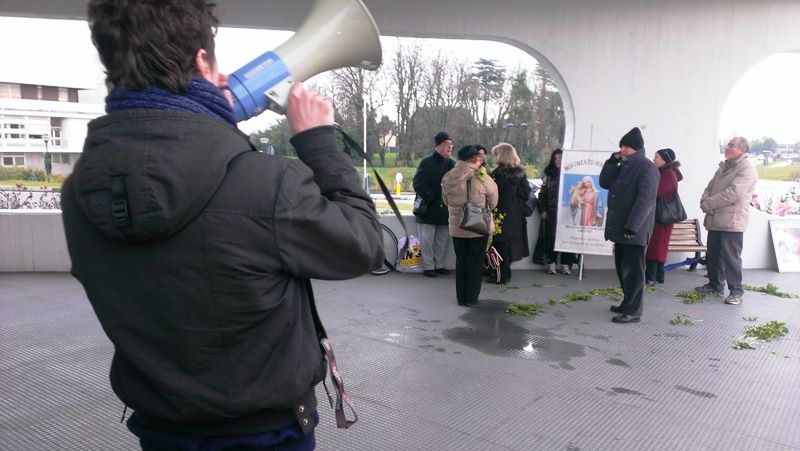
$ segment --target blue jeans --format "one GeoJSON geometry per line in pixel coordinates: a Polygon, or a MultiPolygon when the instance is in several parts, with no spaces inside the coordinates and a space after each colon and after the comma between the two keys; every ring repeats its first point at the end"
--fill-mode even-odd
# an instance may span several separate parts
{"type": "MultiPolygon", "coordinates": [[[[315,440],[314,429],[304,435],[298,426],[292,426],[269,432],[244,435],[208,437],[160,431],[144,427],[137,422],[135,412],[129,419],[127,423],[128,429],[138,437],[143,451],[222,451],[226,450],[249,451],[263,450],[276,451],[311,451],[315,449],[315,440]]],[[[319,421],[316,412],[314,418],[315,423],[319,421]]]]}

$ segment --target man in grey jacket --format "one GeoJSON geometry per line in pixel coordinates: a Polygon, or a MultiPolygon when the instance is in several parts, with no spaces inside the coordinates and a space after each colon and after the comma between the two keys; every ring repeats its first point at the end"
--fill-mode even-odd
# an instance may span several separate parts
{"type": "Polygon", "coordinates": [[[725,159],[716,172],[701,196],[700,207],[705,214],[704,225],[708,231],[707,244],[707,263],[709,283],[696,288],[697,292],[722,295],[726,281],[729,289],[729,295],[724,299],[725,304],[737,305],[741,303],[743,295],[742,280],[742,265],[741,254],[743,246],[743,233],[746,229],[749,219],[749,205],[758,177],[754,164],[749,160],[749,144],[744,137],[734,137],[726,146],[725,159]]]}
{"type": "Polygon", "coordinates": [[[643,136],[638,128],[634,128],[623,136],[619,143],[620,149],[605,162],[600,175],[600,186],[608,190],[608,214],[605,231],[605,239],[614,242],[614,254],[616,271],[624,294],[622,303],[618,306],[612,306],[611,311],[618,314],[611,320],[617,323],[628,323],[639,322],[641,316],[645,279],[645,250],[653,230],[656,198],[659,178],[659,172],[655,166],[645,155],[643,136]]]}

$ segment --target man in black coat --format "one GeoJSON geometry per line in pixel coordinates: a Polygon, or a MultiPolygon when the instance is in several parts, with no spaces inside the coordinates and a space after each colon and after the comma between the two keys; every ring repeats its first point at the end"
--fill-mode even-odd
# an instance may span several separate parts
{"type": "Polygon", "coordinates": [[[92,39],[105,66],[110,92],[105,102],[108,114],[89,123],[83,154],[62,189],[63,222],[74,276],[80,281],[103,328],[115,348],[110,373],[111,387],[124,404],[135,411],[126,423],[145,449],[194,449],[199,442],[208,449],[314,449],[317,418],[315,388],[327,373],[319,339],[324,333],[315,311],[310,279],[347,279],[361,275],[382,264],[381,230],[372,200],[362,189],[350,158],[337,149],[332,102],[298,83],[292,87],[286,114],[298,160],[258,152],[236,125],[225,76],[217,71],[213,37],[218,20],[211,3],[182,0],[91,0],[88,10],[92,39]]]}
{"type": "Polygon", "coordinates": [[[448,208],[442,203],[441,182],[444,175],[456,165],[450,158],[453,148],[453,141],[447,132],[441,131],[434,136],[435,150],[432,154],[422,159],[413,178],[413,186],[417,196],[425,205],[425,212],[415,212],[419,233],[420,246],[423,262],[423,274],[429,277],[436,277],[440,274],[449,274],[449,270],[444,267],[444,260],[450,238],[448,228],[448,208]]]}
{"type": "Polygon", "coordinates": [[[612,155],[605,163],[600,174],[600,186],[608,190],[608,216],[605,229],[605,239],[614,242],[614,254],[616,271],[625,296],[620,306],[611,306],[611,311],[619,314],[611,320],[618,323],[638,322],[641,315],[645,281],[645,251],[653,230],[657,189],[659,180],[659,173],[656,167],[645,155],[644,142],[639,128],[634,128],[620,139],[620,150],[612,155]]]}

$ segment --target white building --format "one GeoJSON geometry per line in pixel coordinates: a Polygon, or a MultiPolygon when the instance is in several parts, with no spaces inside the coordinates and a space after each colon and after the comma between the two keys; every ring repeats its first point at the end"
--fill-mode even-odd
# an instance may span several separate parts
{"type": "Polygon", "coordinates": [[[52,174],[70,174],[81,152],[86,135],[86,123],[104,113],[103,99],[105,95],[103,73],[91,42],[87,23],[78,21],[27,21],[24,30],[15,25],[14,18],[0,17],[0,42],[16,44],[4,46],[3,62],[0,66],[0,168],[23,167],[44,171],[44,152],[48,149],[52,157],[52,174]],[[54,51],[53,40],[44,36],[82,35],[81,45],[72,45],[62,51],[54,51]],[[50,137],[47,143],[42,139],[46,134],[50,137]]]}
{"type": "Polygon", "coordinates": [[[86,87],[54,86],[47,86],[5,82],[0,75],[0,154],[2,167],[23,167],[44,171],[44,151],[50,151],[52,158],[52,174],[66,174],[70,173],[81,152],[86,135],[86,126],[89,121],[101,115],[103,111],[103,104],[79,102],[79,91],[86,87]]]}

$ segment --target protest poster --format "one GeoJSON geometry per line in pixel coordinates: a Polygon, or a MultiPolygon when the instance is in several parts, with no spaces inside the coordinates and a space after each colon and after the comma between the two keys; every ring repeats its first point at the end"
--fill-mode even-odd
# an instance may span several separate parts
{"type": "Polygon", "coordinates": [[[770,219],[769,222],[773,246],[778,266],[779,272],[800,272],[800,219],[784,218],[779,219],[770,219]]]}
{"type": "Polygon", "coordinates": [[[599,175],[605,162],[612,151],[593,151],[563,150],[561,166],[559,204],[555,245],[555,250],[580,254],[605,255],[613,255],[613,243],[604,239],[605,221],[607,217],[608,192],[599,186],[599,175]]]}

